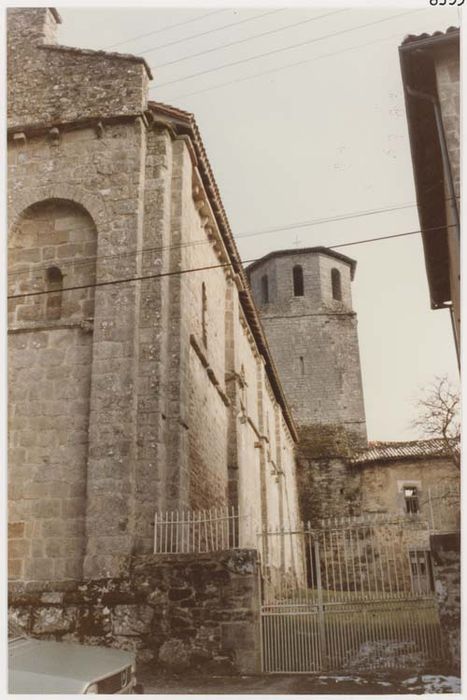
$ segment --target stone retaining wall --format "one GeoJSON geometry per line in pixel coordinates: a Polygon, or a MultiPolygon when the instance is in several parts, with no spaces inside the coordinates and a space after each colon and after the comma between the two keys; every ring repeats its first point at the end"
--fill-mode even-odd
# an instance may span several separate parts
{"type": "Polygon", "coordinates": [[[165,667],[174,670],[201,668],[226,672],[252,673],[259,671],[259,592],[257,568],[257,552],[253,550],[235,550],[211,554],[192,554],[161,556],[150,555],[135,557],[131,563],[131,572],[128,578],[101,579],[81,583],[70,590],[17,593],[10,593],[9,615],[34,637],[109,646],[136,651],[139,662],[153,662],[158,669],[165,667]]]}

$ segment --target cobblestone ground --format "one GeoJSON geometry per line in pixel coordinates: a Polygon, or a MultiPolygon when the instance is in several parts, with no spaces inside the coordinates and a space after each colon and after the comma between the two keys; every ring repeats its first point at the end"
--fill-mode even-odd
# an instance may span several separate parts
{"type": "Polygon", "coordinates": [[[365,695],[442,693],[460,693],[460,679],[456,676],[430,675],[412,676],[405,674],[376,674],[356,676],[334,675],[259,675],[253,676],[181,675],[162,676],[143,668],[139,675],[139,680],[144,684],[144,694],[293,694],[365,695]]]}

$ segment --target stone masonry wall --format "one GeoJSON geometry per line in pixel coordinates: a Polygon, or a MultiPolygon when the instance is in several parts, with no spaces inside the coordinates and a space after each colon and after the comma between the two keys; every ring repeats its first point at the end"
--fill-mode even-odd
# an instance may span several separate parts
{"type": "MultiPolygon", "coordinates": [[[[145,63],[134,58],[53,46],[58,14],[46,8],[12,8],[9,14],[9,192],[10,294],[42,292],[10,303],[11,439],[10,484],[11,556],[15,590],[41,588],[45,579],[58,585],[84,579],[124,576],[130,554],[152,552],[155,511],[229,505],[247,506],[260,520],[268,514],[268,493],[273,520],[296,515],[296,496],[284,503],[285,491],[277,484],[272,462],[278,463],[279,444],[285,464],[294,465],[294,442],[284,420],[277,395],[267,385],[265,363],[240,302],[241,279],[234,275],[219,227],[219,207],[198,166],[203,154],[194,137],[180,136],[145,98],[145,63]],[[184,275],[177,272],[203,266],[213,268],[184,275]]],[[[287,478],[294,479],[292,465],[287,478]]]]}
{"type": "Polygon", "coordinates": [[[237,550],[215,554],[180,555],[167,557],[143,556],[133,558],[130,577],[89,581],[66,591],[41,591],[10,596],[9,615],[31,635],[40,639],[54,639],[109,646],[136,651],[138,662],[155,662],[159,668],[175,670],[203,669],[212,671],[254,673],[259,670],[259,596],[256,552],[252,550],[237,550]]]}
{"type": "Polygon", "coordinates": [[[428,457],[423,459],[405,460],[393,460],[379,464],[372,464],[355,466],[351,471],[359,481],[359,487],[361,495],[360,508],[363,513],[394,513],[403,514],[406,510],[402,490],[404,485],[417,487],[421,515],[429,521],[431,517],[429,495],[431,491],[432,501],[431,505],[437,525],[442,525],[445,531],[455,531],[459,529],[458,503],[454,502],[449,489],[459,488],[459,471],[449,458],[428,457]]]}
{"type": "MultiPolygon", "coordinates": [[[[460,198],[460,64],[459,47],[448,46],[435,53],[435,66],[438,96],[441,109],[443,123],[447,144],[451,173],[453,178],[456,195],[460,198]]],[[[450,282],[451,294],[458,346],[460,345],[460,317],[461,313],[460,290],[460,243],[454,217],[452,202],[446,206],[447,224],[451,227],[448,231],[448,239],[450,262],[450,282]]],[[[449,187],[445,186],[447,200],[450,196],[449,187]]]]}
{"type": "Polygon", "coordinates": [[[9,239],[9,294],[18,294],[56,289],[52,294],[17,298],[9,301],[9,398],[11,409],[9,413],[9,495],[10,503],[9,556],[10,578],[17,580],[77,579],[82,575],[88,442],[88,425],[92,356],[92,324],[94,317],[94,291],[92,287],[70,292],[62,292],[61,287],[92,284],[95,279],[96,230],[91,217],[74,203],[60,201],[35,204],[28,208],[15,223],[9,239]],[[48,278],[51,270],[58,274],[58,282],[48,278]]]}
{"type": "Polygon", "coordinates": [[[442,113],[442,117],[448,146],[450,164],[457,194],[460,195],[460,61],[458,49],[446,47],[436,53],[435,65],[438,94],[442,113]]]}
{"type": "Polygon", "coordinates": [[[137,114],[144,111],[149,73],[144,61],[140,58],[97,51],[82,50],[58,46],[55,37],[58,14],[47,8],[32,8],[8,8],[8,127],[23,127],[30,124],[64,122],[89,118],[137,114]],[[31,82],[32,71],[35,76],[31,82]]]}
{"type": "Polygon", "coordinates": [[[255,265],[249,274],[253,295],[258,306],[271,350],[282,379],[285,391],[297,424],[302,427],[314,425],[339,425],[360,437],[362,445],[366,442],[366,432],[356,320],[351,301],[351,273],[349,263],[318,252],[309,252],[305,250],[279,255],[255,265]],[[333,300],[331,290],[331,269],[339,270],[341,280],[342,300],[333,300]],[[303,296],[294,296],[293,283],[293,269],[298,264],[303,270],[303,296]],[[262,296],[261,281],[265,274],[269,278],[269,301],[265,303],[262,296]]]}
{"type": "Polygon", "coordinates": [[[458,533],[450,535],[435,535],[431,537],[431,548],[435,585],[435,589],[439,607],[440,619],[447,649],[449,650],[453,673],[460,673],[461,653],[461,615],[460,611],[461,595],[460,537],[458,533]]]}

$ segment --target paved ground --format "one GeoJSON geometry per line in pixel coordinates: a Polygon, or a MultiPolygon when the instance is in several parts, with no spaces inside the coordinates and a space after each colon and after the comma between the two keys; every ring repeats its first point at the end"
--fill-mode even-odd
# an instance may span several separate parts
{"type": "Polygon", "coordinates": [[[145,694],[261,694],[324,694],[335,695],[370,694],[447,693],[460,692],[460,680],[453,676],[430,675],[416,676],[388,674],[360,676],[330,675],[265,675],[232,677],[211,675],[198,676],[181,675],[163,676],[157,675],[146,669],[141,672],[139,680],[143,683],[145,694]]]}

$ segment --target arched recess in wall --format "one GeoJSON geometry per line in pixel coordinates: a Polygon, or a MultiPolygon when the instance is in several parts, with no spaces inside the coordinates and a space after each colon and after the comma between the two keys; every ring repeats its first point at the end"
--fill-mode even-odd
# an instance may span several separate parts
{"type": "Polygon", "coordinates": [[[93,219],[83,206],[69,200],[50,198],[32,204],[22,211],[11,228],[8,243],[8,294],[13,295],[39,291],[48,292],[42,296],[31,296],[9,301],[9,323],[81,318],[92,318],[94,314],[94,287],[67,292],[66,287],[94,285],[96,277],[97,231],[93,219]]]}
{"type": "Polygon", "coordinates": [[[32,542],[25,541],[24,555],[18,564],[19,578],[26,580],[41,578],[60,580],[80,580],[82,573],[86,501],[85,490],[87,471],[89,414],[93,349],[93,335],[82,321],[93,318],[96,271],[97,230],[93,219],[85,208],[70,200],[49,198],[29,205],[18,215],[9,232],[9,294],[25,295],[38,291],[46,293],[9,300],[8,366],[9,370],[10,436],[19,447],[9,460],[9,480],[12,485],[11,514],[20,513],[26,532],[38,532],[48,557],[48,568],[38,572],[35,559],[29,554],[32,542]],[[60,527],[52,535],[43,524],[52,514],[59,519],[60,527]],[[31,434],[40,442],[40,449],[27,449],[31,434]],[[78,290],[66,291],[73,286],[85,287],[78,290]],[[42,490],[39,499],[37,487],[39,482],[42,490]]]}

